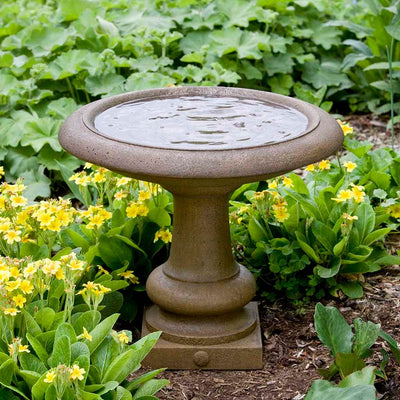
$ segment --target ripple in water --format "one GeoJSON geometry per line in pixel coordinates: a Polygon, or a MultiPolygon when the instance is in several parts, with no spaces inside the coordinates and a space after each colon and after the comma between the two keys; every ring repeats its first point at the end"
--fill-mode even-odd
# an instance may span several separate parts
{"type": "Polygon", "coordinates": [[[153,147],[177,149],[207,150],[246,148],[271,144],[289,140],[302,134],[306,130],[308,121],[305,115],[295,109],[280,105],[261,101],[231,97],[212,97],[194,96],[188,97],[142,100],[124,103],[110,108],[99,114],[95,119],[95,125],[96,129],[111,138],[133,144],[153,147]]]}

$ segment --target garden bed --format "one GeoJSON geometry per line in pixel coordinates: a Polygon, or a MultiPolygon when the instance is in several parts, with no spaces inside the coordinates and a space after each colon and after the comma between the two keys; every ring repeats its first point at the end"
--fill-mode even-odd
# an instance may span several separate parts
{"type": "MultiPolygon", "coordinates": [[[[331,360],[329,352],[320,342],[313,327],[313,316],[315,304],[311,304],[303,309],[297,311],[289,305],[279,304],[269,305],[263,302],[259,306],[263,336],[264,356],[264,367],[260,371],[167,371],[160,375],[171,383],[159,393],[159,400],[204,400],[208,399],[229,400],[245,399],[250,400],[298,400],[303,399],[313,381],[318,378],[317,368],[327,368],[331,360]]],[[[323,303],[338,307],[349,322],[357,317],[381,324],[382,328],[396,338],[400,336],[400,267],[393,266],[369,277],[365,287],[365,297],[357,300],[336,300],[323,303]]],[[[381,381],[376,385],[380,394],[379,398],[386,400],[400,400],[400,367],[393,362],[387,366],[388,381],[381,381]]]]}

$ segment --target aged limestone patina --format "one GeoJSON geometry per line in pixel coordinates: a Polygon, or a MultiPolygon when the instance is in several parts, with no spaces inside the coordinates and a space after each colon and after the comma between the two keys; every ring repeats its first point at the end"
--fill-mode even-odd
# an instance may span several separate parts
{"type": "Polygon", "coordinates": [[[229,230],[228,201],[231,193],[241,184],[270,178],[322,159],[335,152],[341,145],[343,138],[342,130],[335,120],[319,108],[298,100],[276,94],[246,89],[218,87],[174,87],[133,92],[103,99],[84,106],[70,116],[62,126],[59,137],[62,146],[77,157],[130,177],[158,183],[174,195],[173,237],[169,260],[154,270],[147,280],[147,292],[154,305],[145,311],[142,334],[158,330],[164,331],[162,337],[145,361],[151,367],[229,369],[253,369],[262,367],[262,343],[256,303],[251,302],[256,290],[255,280],[246,268],[235,261],[232,254],[229,230]]]}

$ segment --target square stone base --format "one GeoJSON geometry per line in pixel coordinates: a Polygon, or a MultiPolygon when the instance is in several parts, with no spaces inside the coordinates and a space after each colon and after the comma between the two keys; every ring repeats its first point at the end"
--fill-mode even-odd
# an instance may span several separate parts
{"type": "MultiPolygon", "coordinates": [[[[166,367],[169,369],[210,369],[233,370],[262,369],[262,344],[260,324],[259,320],[257,302],[251,302],[246,307],[253,309],[257,316],[257,325],[253,332],[244,338],[239,340],[221,344],[213,345],[194,346],[170,342],[160,338],[147,357],[143,360],[143,365],[154,369],[166,367]]],[[[142,337],[150,333],[143,320],[142,331],[142,337]]]]}

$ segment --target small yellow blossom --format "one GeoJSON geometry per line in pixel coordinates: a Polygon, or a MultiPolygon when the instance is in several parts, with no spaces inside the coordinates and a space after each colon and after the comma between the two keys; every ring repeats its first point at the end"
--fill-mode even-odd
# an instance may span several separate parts
{"type": "Polygon", "coordinates": [[[29,353],[30,353],[30,351],[28,347],[28,345],[25,345],[19,344],[18,351],[20,353],[24,352],[29,353]]]}
{"type": "Polygon", "coordinates": [[[282,222],[286,220],[290,217],[290,214],[288,212],[286,207],[282,206],[280,207],[274,208],[274,214],[276,219],[280,222],[282,222]]]}
{"type": "Polygon", "coordinates": [[[13,207],[18,207],[26,205],[28,200],[24,197],[20,195],[16,195],[18,196],[12,196],[10,197],[11,203],[13,207]]]}
{"type": "Polygon", "coordinates": [[[88,162],[86,162],[83,168],[86,169],[91,169],[93,166],[93,164],[88,162]]]}
{"type": "Polygon", "coordinates": [[[289,187],[293,187],[293,182],[291,178],[284,176],[283,179],[283,183],[286,187],[291,188],[289,187]]]}
{"type": "Polygon", "coordinates": [[[165,243],[168,243],[172,241],[172,234],[168,229],[164,228],[159,230],[155,233],[154,243],[160,239],[165,243]]]}
{"type": "Polygon", "coordinates": [[[127,279],[131,281],[131,283],[136,284],[140,283],[139,282],[138,278],[133,274],[133,271],[131,271],[127,270],[127,271],[120,273],[117,275],[124,277],[122,278],[127,279]]]}
{"type": "Polygon", "coordinates": [[[139,201],[143,201],[149,199],[150,199],[151,196],[150,191],[141,191],[143,190],[139,191],[138,199],[139,201]]]}
{"type": "Polygon", "coordinates": [[[344,220],[352,221],[357,220],[358,220],[358,216],[352,216],[349,214],[345,213],[344,212],[342,216],[344,220]]]}
{"type": "Polygon", "coordinates": [[[128,193],[123,191],[124,190],[119,190],[121,191],[116,192],[114,196],[115,199],[120,200],[127,197],[128,193]]]}
{"type": "Polygon", "coordinates": [[[7,315],[15,316],[21,311],[16,308],[13,307],[9,308],[4,309],[4,314],[7,315]]]}
{"type": "Polygon", "coordinates": [[[311,165],[306,166],[305,170],[308,171],[312,172],[315,171],[315,167],[314,164],[309,164],[311,165]]]}
{"type": "Polygon", "coordinates": [[[389,209],[390,215],[395,218],[400,218],[400,204],[393,204],[389,209]]]}
{"type": "Polygon", "coordinates": [[[276,189],[278,185],[277,181],[275,180],[272,180],[268,181],[268,187],[271,189],[276,189]]]}
{"type": "Polygon", "coordinates": [[[106,180],[105,176],[105,172],[96,172],[93,177],[92,180],[92,182],[99,183],[104,182],[106,180]]]}
{"type": "Polygon", "coordinates": [[[353,133],[353,127],[352,127],[344,122],[340,120],[337,120],[337,122],[341,125],[342,131],[344,135],[345,136],[349,135],[353,133]]]}
{"type": "Polygon", "coordinates": [[[84,379],[85,369],[81,368],[77,365],[76,364],[72,366],[72,367],[69,379],[72,380],[76,380],[76,379],[80,380],[80,381],[84,379]]]}
{"type": "Polygon", "coordinates": [[[338,194],[337,198],[333,198],[334,201],[339,202],[344,202],[348,200],[350,200],[354,198],[354,194],[352,190],[347,189],[345,190],[340,190],[339,194],[338,194]]]}
{"type": "Polygon", "coordinates": [[[23,308],[25,301],[26,303],[26,298],[20,294],[16,295],[18,296],[13,296],[12,298],[15,303],[17,307],[22,308],[23,308]]]}
{"type": "Polygon", "coordinates": [[[346,171],[350,173],[351,172],[357,167],[357,164],[350,161],[344,161],[344,163],[343,164],[346,169],[346,171]]]}
{"type": "Polygon", "coordinates": [[[46,376],[44,380],[45,383],[52,383],[56,377],[56,372],[54,371],[48,371],[46,374],[46,376]]]}
{"type": "Polygon", "coordinates": [[[33,292],[34,288],[33,284],[29,281],[28,280],[24,280],[20,283],[19,287],[21,291],[25,294],[29,294],[33,292]]]}
{"type": "Polygon", "coordinates": [[[116,184],[118,188],[119,187],[126,185],[131,182],[131,178],[123,177],[119,179],[116,184]]]}
{"type": "Polygon", "coordinates": [[[323,160],[318,163],[318,168],[321,170],[329,170],[331,166],[330,161],[328,160],[323,160]]]}
{"type": "Polygon", "coordinates": [[[90,335],[85,327],[83,327],[83,334],[82,334],[84,338],[88,340],[88,341],[92,341],[92,336],[90,335]]]}
{"type": "Polygon", "coordinates": [[[364,188],[363,186],[352,184],[354,183],[351,183],[353,196],[356,203],[359,203],[364,202],[365,195],[364,188]]]}
{"type": "Polygon", "coordinates": [[[21,240],[21,235],[20,237],[21,231],[19,230],[9,230],[4,236],[4,237],[8,244],[12,244],[16,242],[20,242],[21,240]]]}
{"type": "Polygon", "coordinates": [[[129,338],[126,334],[125,331],[122,331],[122,332],[116,335],[117,339],[122,343],[126,343],[125,344],[129,343],[129,338]]]}
{"type": "Polygon", "coordinates": [[[263,192],[255,192],[253,195],[254,200],[259,201],[263,200],[265,196],[265,193],[263,192]]]}
{"type": "Polygon", "coordinates": [[[4,176],[5,174],[4,167],[2,166],[0,166],[0,178],[4,176]]]}

